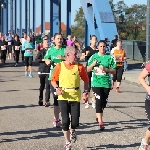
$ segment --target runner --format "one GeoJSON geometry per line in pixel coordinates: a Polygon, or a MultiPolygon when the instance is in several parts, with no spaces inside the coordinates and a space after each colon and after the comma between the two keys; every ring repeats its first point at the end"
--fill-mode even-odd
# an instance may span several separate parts
{"type": "Polygon", "coordinates": [[[116,63],[111,55],[105,53],[106,48],[106,44],[102,41],[101,40],[98,44],[98,48],[99,52],[91,56],[89,60],[88,61],[87,71],[89,72],[92,71],[92,77],[91,81],[92,89],[94,93],[96,101],[96,116],[98,119],[97,121],[99,122],[100,130],[102,130],[105,128],[104,125],[102,117],[103,117],[103,111],[106,106],[111,85],[111,79],[110,74],[115,74],[116,63]]]}
{"type": "Polygon", "coordinates": [[[16,62],[15,67],[19,66],[18,65],[19,58],[20,50],[21,43],[19,39],[19,36],[16,34],[13,41],[13,48],[15,55],[15,60],[16,62]]]}
{"type": "Polygon", "coordinates": [[[29,77],[33,78],[31,77],[33,77],[32,72],[32,64],[33,50],[33,44],[30,40],[30,36],[27,36],[27,41],[24,42],[22,46],[23,49],[25,49],[24,57],[25,59],[25,77],[27,77],[28,75],[28,69],[29,67],[29,77]]]}
{"type": "MultiPolygon", "coordinates": [[[[40,76],[39,74],[40,82],[39,97],[38,105],[39,104],[41,106],[43,106],[43,92],[46,84],[45,100],[45,107],[49,107],[50,105],[50,88],[49,79],[48,81],[49,74],[41,74],[40,76]]],[[[46,39],[43,39],[43,49],[40,51],[38,53],[35,59],[37,61],[39,61],[40,65],[38,71],[41,73],[49,73],[50,71],[50,66],[45,64],[44,57],[47,51],[49,46],[48,39],[44,38],[46,39]]]]}
{"type": "MultiPolygon", "coordinates": [[[[20,40],[22,44],[23,45],[24,45],[24,41],[25,43],[27,39],[27,36],[25,32],[23,35],[23,39],[22,37],[20,40]]],[[[24,63],[24,55],[25,51],[24,47],[21,48],[22,59],[22,63],[24,63]]]]}
{"type": "Polygon", "coordinates": [[[124,49],[122,47],[122,41],[120,40],[118,40],[116,44],[117,44],[117,45],[114,50],[114,58],[117,64],[116,72],[117,73],[113,75],[113,83],[112,87],[113,85],[112,89],[114,86],[114,84],[117,80],[116,87],[116,92],[120,93],[120,91],[121,93],[120,88],[122,77],[124,70],[124,60],[126,60],[127,56],[126,58],[126,53],[124,49]]]}
{"type": "Polygon", "coordinates": [[[79,125],[80,109],[81,90],[80,89],[80,76],[84,83],[84,90],[82,99],[86,101],[88,97],[87,95],[88,85],[88,77],[85,69],[83,65],[75,62],[75,61],[77,57],[77,52],[73,46],[67,46],[65,50],[65,57],[66,55],[65,61],[58,64],[56,66],[54,69],[54,72],[52,76],[51,83],[52,85],[55,89],[58,96],[58,101],[61,112],[62,120],[62,128],[66,142],[66,150],[71,150],[71,139],[73,143],[74,142],[75,142],[77,138],[75,130],[79,125]],[[71,116],[71,118],[69,118],[69,117],[69,112],[71,116]],[[59,85],[58,86],[57,81],[59,81],[59,85]],[[70,119],[71,121],[71,126],[70,123],[70,119]],[[70,126],[70,131],[69,128],[69,124],[70,126]]]}
{"type": "MultiPolygon", "coordinates": [[[[80,59],[80,60],[85,59],[86,59],[87,62],[91,56],[96,53],[98,53],[98,50],[96,45],[97,41],[97,37],[94,35],[93,34],[90,38],[90,46],[88,46],[82,51],[82,55],[80,59]]],[[[85,108],[89,108],[90,98],[91,84],[92,71],[88,72],[89,83],[88,90],[88,101],[89,102],[85,103],[85,108]]],[[[92,107],[95,108],[95,97],[92,93],[92,107]]],[[[87,64],[86,65],[87,67],[87,64]]]]}
{"type": "MultiPolygon", "coordinates": [[[[51,64],[51,68],[50,73],[49,80],[51,80],[51,76],[53,72],[54,68],[57,63],[59,63],[64,60],[64,51],[65,47],[63,46],[62,45],[63,39],[61,34],[57,33],[54,36],[54,41],[55,45],[50,47],[45,56],[44,55],[45,62],[48,66],[49,65],[51,64]]],[[[61,123],[59,118],[59,114],[60,110],[58,106],[58,96],[57,96],[54,94],[55,90],[51,85],[51,90],[53,94],[54,100],[54,122],[53,120],[54,127],[60,127],[61,123]]]]}
{"type": "Polygon", "coordinates": [[[3,65],[5,64],[6,60],[7,48],[6,50],[7,43],[4,38],[4,36],[1,36],[0,44],[1,56],[1,61],[3,65]]]}
{"type": "MultiPolygon", "coordinates": [[[[148,120],[149,124],[150,122],[150,63],[147,63],[145,67],[141,73],[140,74],[138,78],[141,84],[145,89],[147,92],[145,100],[145,110],[148,120]],[[149,81],[148,85],[145,80],[146,78],[147,76],[148,78],[148,83],[149,81]]],[[[139,150],[148,150],[148,146],[150,139],[150,126],[146,132],[146,134],[144,138],[142,139],[141,144],[139,150]]]]}
{"type": "Polygon", "coordinates": [[[68,35],[66,42],[66,45],[69,46],[74,46],[74,42],[71,38],[71,35],[68,35]]]}
{"type": "Polygon", "coordinates": [[[12,43],[13,39],[11,35],[11,34],[10,32],[6,38],[7,45],[8,55],[8,59],[11,59],[12,57],[12,43]]]}

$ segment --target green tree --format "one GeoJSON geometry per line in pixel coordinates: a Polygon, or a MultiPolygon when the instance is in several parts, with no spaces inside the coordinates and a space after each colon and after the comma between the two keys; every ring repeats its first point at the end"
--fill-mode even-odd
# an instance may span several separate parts
{"type": "Polygon", "coordinates": [[[146,12],[147,8],[146,5],[138,5],[136,4],[129,7],[125,4],[123,0],[118,1],[116,5],[115,3],[114,5],[113,0],[110,0],[110,3],[112,10],[113,11],[116,23],[119,35],[121,39],[134,40],[145,40],[145,36],[146,18],[146,12]]]}
{"type": "Polygon", "coordinates": [[[84,24],[85,20],[84,13],[82,8],[81,6],[77,12],[76,10],[76,15],[74,20],[75,24],[75,25],[72,26],[72,35],[75,36],[79,38],[83,38],[84,36],[84,29],[85,31],[84,24]]]}

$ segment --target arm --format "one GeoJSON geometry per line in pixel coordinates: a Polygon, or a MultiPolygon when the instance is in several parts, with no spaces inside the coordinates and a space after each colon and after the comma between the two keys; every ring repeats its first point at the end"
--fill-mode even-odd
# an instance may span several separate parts
{"type": "Polygon", "coordinates": [[[39,51],[35,59],[36,62],[43,63],[41,62],[45,63],[45,61],[42,61],[41,51],[39,51]]]}
{"type": "Polygon", "coordinates": [[[146,68],[144,68],[142,72],[140,74],[138,78],[138,79],[141,84],[146,90],[150,95],[150,88],[147,84],[145,80],[145,79],[149,74],[150,68],[150,64],[148,64],[147,63],[146,68]]]}
{"type": "Polygon", "coordinates": [[[86,71],[84,66],[81,64],[79,64],[79,73],[81,78],[84,82],[84,91],[88,91],[88,84],[89,86],[88,82],[89,84],[89,79],[86,71]]]}
{"type": "Polygon", "coordinates": [[[126,52],[125,50],[124,60],[128,59],[127,58],[126,52]]]}
{"type": "Polygon", "coordinates": [[[60,63],[58,64],[54,67],[54,72],[53,72],[51,80],[51,84],[54,88],[55,90],[56,88],[56,95],[60,95],[64,93],[63,92],[61,88],[59,88],[58,84],[55,82],[59,80],[60,68],[61,68],[60,63]]]}

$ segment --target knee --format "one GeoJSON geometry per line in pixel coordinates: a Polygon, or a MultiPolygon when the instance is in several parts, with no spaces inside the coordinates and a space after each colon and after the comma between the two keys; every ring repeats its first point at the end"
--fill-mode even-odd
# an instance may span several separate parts
{"type": "Polygon", "coordinates": [[[70,120],[69,118],[65,120],[64,119],[62,124],[62,128],[64,131],[68,131],[69,130],[70,120]]]}
{"type": "MultiPolygon", "coordinates": [[[[79,125],[79,121],[76,120],[71,122],[71,127],[72,129],[76,129],[79,125]]],[[[79,120],[79,119],[78,118],[78,120],[79,120]]]]}
{"type": "Polygon", "coordinates": [[[58,99],[57,101],[58,97],[54,97],[54,106],[58,106],[58,99]]]}

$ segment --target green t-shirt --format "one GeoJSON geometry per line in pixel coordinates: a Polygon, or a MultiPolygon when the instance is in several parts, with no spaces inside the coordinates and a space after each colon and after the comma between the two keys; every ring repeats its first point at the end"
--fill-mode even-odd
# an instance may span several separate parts
{"type": "Polygon", "coordinates": [[[44,55],[44,59],[50,59],[52,61],[51,64],[50,71],[49,80],[51,80],[51,77],[54,70],[54,68],[56,65],[57,64],[63,61],[62,59],[58,58],[59,55],[60,57],[60,55],[64,57],[65,56],[64,49],[65,51],[65,47],[60,48],[60,49],[55,48],[55,46],[53,46],[49,48],[45,56],[44,55]]]}
{"type": "Polygon", "coordinates": [[[110,54],[106,54],[102,56],[99,55],[99,53],[95,53],[97,54],[92,55],[88,61],[88,66],[89,66],[96,60],[98,62],[96,66],[94,67],[93,67],[92,71],[91,86],[94,87],[99,87],[110,88],[111,86],[111,78],[110,73],[102,72],[100,68],[98,67],[101,65],[109,69],[109,68],[114,69],[116,68],[116,63],[113,58],[110,54]]]}

